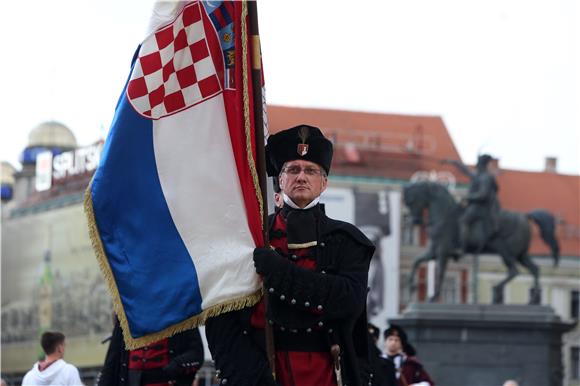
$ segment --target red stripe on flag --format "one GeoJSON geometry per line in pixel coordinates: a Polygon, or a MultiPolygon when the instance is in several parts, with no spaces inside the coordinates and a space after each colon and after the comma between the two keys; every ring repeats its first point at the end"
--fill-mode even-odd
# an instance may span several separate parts
{"type": "MultiPolygon", "coordinates": [[[[246,144],[246,135],[250,136],[252,159],[256,161],[256,154],[253,111],[250,52],[249,48],[245,59],[243,55],[241,33],[241,22],[242,2],[234,2],[231,15],[234,21],[235,53],[235,64],[233,74],[237,87],[233,89],[226,89],[223,94],[225,102],[231,141],[245,204],[249,227],[256,245],[263,246],[264,242],[262,231],[262,219],[255,185],[250,167],[246,144]],[[250,128],[250,133],[246,134],[244,124],[244,96],[242,84],[244,75],[248,77],[248,89],[250,128]],[[246,62],[247,74],[243,74],[242,59],[246,62]]],[[[246,46],[250,46],[248,41],[246,46]]]]}

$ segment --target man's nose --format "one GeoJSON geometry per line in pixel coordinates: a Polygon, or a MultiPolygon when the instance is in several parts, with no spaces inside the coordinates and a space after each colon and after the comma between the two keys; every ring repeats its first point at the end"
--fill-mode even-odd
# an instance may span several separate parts
{"type": "Polygon", "coordinates": [[[305,169],[301,169],[299,173],[296,177],[297,180],[305,180],[306,178],[306,176],[305,169]]]}

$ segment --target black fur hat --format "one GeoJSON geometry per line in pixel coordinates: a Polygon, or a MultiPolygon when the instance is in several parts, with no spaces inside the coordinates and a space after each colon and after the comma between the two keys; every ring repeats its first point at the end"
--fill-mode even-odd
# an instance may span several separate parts
{"type": "Polygon", "coordinates": [[[278,176],[284,164],[289,161],[298,160],[304,160],[313,162],[319,165],[329,174],[333,152],[333,145],[322,133],[319,128],[303,124],[269,136],[267,144],[265,148],[266,154],[266,168],[268,176],[278,176]]]}

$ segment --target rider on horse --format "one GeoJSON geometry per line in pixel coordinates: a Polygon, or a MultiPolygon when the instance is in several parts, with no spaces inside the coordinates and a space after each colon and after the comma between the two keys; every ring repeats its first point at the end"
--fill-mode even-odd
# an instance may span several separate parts
{"type": "Polygon", "coordinates": [[[467,206],[460,220],[461,243],[462,251],[466,251],[471,244],[475,244],[476,250],[480,251],[497,231],[498,228],[500,205],[497,197],[498,187],[495,177],[489,172],[488,167],[489,162],[493,159],[489,154],[479,155],[476,167],[476,172],[472,172],[468,167],[459,161],[453,160],[448,161],[469,177],[471,181],[467,197],[467,206]]]}

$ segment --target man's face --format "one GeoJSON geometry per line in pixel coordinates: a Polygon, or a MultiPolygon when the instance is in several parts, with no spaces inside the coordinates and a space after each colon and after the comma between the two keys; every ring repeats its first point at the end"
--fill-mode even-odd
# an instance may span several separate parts
{"type": "Polygon", "coordinates": [[[391,355],[395,355],[401,352],[402,348],[401,339],[397,336],[390,335],[385,341],[385,348],[387,352],[387,354],[391,355]]]}
{"type": "Polygon", "coordinates": [[[297,205],[301,208],[305,207],[317,197],[326,189],[327,183],[327,179],[322,168],[315,163],[303,160],[294,160],[286,163],[279,178],[281,190],[297,205]]]}

